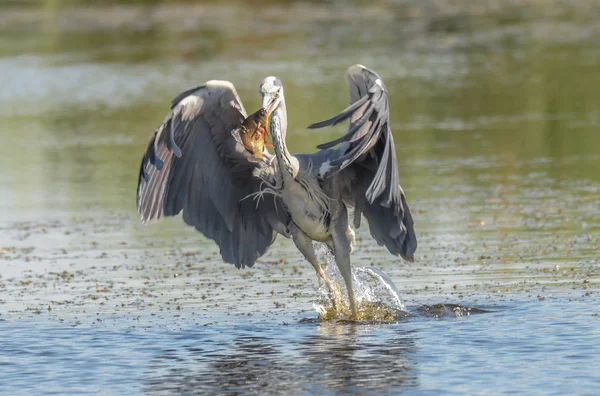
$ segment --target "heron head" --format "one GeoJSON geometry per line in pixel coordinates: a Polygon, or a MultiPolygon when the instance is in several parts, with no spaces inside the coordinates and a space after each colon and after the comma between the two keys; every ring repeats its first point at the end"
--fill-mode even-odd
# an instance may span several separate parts
{"type": "Polygon", "coordinates": [[[260,85],[259,90],[262,96],[262,106],[267,112],[267,116],[277,109],[283,99],[283,87],[281,82],[282,81],[275,77],[271,76],[264,79],[260,85]]]}

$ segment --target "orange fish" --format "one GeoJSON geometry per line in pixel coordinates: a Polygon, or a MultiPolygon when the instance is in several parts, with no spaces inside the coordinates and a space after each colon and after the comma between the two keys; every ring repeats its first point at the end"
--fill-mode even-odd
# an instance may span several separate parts
{"type": "Polygon", "coordinates": [[[239,135],[245,148],[257,158],[263,158],[264,146],[273,147],[272,145],[265,141],[267,136],[268,118],[267,111],[262,108],[257,111],[246,118],[243,122],[239,130],[239,135]]]}

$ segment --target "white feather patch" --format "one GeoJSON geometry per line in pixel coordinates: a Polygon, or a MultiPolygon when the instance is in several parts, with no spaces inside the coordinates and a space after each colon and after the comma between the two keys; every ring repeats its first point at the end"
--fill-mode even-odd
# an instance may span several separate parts
{"type": "Polygon", "coordinates": [[[179,103],[182,106],[194,105],[199,101],[199,97],[194,95],[189,95],[181,100],[179,103]]]}
{"type": "Polygon", "coordinates": [[[319,170],[319,177],[323,177],[331,168],[331,162],[332,161],[328,160],[324,162],[323,162],[320,167],[319,170]]]}
{"type": "MultiPolygon", "coordinates": [[[[178,105],[179,109],[181,109],[182,120],[187,120],[191,119],[197,115],[200,110],[202,106],[200,97],[193,95],[189,95],[181,100],[178,105]]],[[[177,111],[175,108],[173,112],[177,111]]]]}
{"type": "Polygon", "coordinates": [[[211,81],[207,81],[205,85],[210,88],[219,87],[227,89],[232,91],[235,92],[235,89],[232,83],[228,81],[222,80],[209,80],[211,81]]]}

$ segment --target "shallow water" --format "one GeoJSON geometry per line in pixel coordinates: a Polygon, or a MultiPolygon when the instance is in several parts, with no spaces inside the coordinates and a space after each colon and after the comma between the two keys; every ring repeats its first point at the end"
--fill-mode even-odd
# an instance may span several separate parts
{"type": "Polygon", "coordinates": [[[101,324],[70,327],[38,319],[0,325],[6,339],[2,352],[12,358],[2,364],[3,379],[0,389],[3,393],[18,391],[43,392],[180,393],[260,393],[279,394],[302,393],[331,394],[339,392],[364,393],[443,393],[496,394],[500,393],[561,394],[591,393],[598,385],[596,351],[598,318],[591,315],[589,305],[583,302],[557,299],[541,304],[526,302],[506,304],[490,313],[456,319],[415,319],[392,325],[371,326],[303,323],[283,312],[276,319],[260,316],[222,324],[181,321],[182,329],[162,329],[161,320],[140,319],[150,328],[123,328],[121,322],[132,320],[123,316],[107,318],[101,324]],[[45,335],[34,334],[32,328],[45,335]]]}
{"type": "Polygon", "coordinates": [[[600,303],[598,290],[600,267],[600,128],[599,8],[591,2],[548,3],[524,0],[505,2],[457,2],[451,8],[438,1],[362,4],[345,7],[325,4],[268,2],[263,12],[233,2],[214,4],[73,6],[0,4],[0,205],[0,393],[276,393],[458,393],[593,394],[600,384],[600,303]],[[354,264],[379,268],[394,281],[411,316],[391,325],[354,325],[316,322],[313,304],[318,297],[316,276],[289,241],[280,238],[254,268],[238,270],[220,262],[217,248],[174,218],[149,227],[140,226],[135,210],[135,187],[140,157],[151,134],[167,112],[170,99],[186,87],[214,78],[231,79],[249,111],[259,106],[258,84],[265,75],[276,74],[285,84],[290,117],[289,148],[305,152],[343,132],[342,127],[324,131],[305,131],[304,126],[337,113],[346,103],[343,69],[358,62],[379,71],[388,86],[401,180],[415,217],[419,243],[415,264],[402,262],[375,245],[365,229],[358,229],[354,264]],[[458,304],[488,312],[456,318],[450,310],[422,309],[423,305],[458,304]]]}

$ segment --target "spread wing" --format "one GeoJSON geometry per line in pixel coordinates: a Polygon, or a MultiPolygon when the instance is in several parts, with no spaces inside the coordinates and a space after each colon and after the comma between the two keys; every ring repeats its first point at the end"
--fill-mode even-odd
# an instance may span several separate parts
{"type": "Polygon", "coordinates": [[[412,217],[400,184],[394,143],[390,127],[388,98],[385,86],[378,74],[361,65],[354,65],[347,70],[347,80],[350,92],[350,106],[331,119],[311,125],[308,128],[319,128],[336,124],[349,119],[348,131],[338,139],[318,146],[322,150],[330,149],[339,144],[338,149],[329,151],[329,157],[326,163],[321,167],[319,176],[325,179],[331,177],[338,178],[338,185],[348,186],[345,192],[345,198],[355,209],[354,225],[359,227],[362,213],[367,218],[372,235],[380,245],[385,245],[392,254],[399,255],[408,260],[412,260],[417,244],[412,217]]]}
{"type": "Polygon", "coordinates": [[[183,211],[183,220],[219,245],[222,259],[239,267],[252,266],[274,240],[277,232],[287,235],[287,214],[278,198],[266,195],[258,202],[247,196],[258,191],[261,180],[254,176],[253,170],[267,165],[250,154],[232,132],[240,126],[246,116],[246,112],[232,84],[226,81],[211,81],[184,92],[173,100],[171,110],[150,141],[140,167],[137,194],[137,207],[143,222],[157,220],[165,216],[174,216],[183,211]]]}

